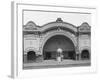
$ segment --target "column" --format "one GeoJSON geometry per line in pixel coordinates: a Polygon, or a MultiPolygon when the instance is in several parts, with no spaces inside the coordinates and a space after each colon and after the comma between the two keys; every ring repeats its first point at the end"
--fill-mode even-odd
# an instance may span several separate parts
{"type": "Polygon", "coordinates": [[[40,61],[43,61],[44,60],[43,56],[42,47],[40,47],[38,53],[40,56],[40,61]]]}
{"type": "Polygon", "coordinates": [[[77,46],[75,52],[76,50],[76,60],[79,60],[80,55],[78,47],[77,46]]]}

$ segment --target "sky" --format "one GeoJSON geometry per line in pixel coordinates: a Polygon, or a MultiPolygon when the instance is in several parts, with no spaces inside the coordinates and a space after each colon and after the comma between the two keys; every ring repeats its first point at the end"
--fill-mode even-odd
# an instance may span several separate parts
{"type": "Polygon", "coordinates": [[[24,26],[28,21],[32,21],[37,25],[41,26],[47,23],[51,22],[56,21],[57,18],[61,18],[64,22],[67,22],[72,24],[76,26],[80,26],[83,22],[87,22],[90,26],[91,24],[91,14],[87,14],[81,13],[83,14],[78,13],[74,13],[68,12],[64,13],[66,12],[62,13],[58,12],[49,12],[45,11],[47,12],[41,11],[24,11],[24,16],[23,14],[24,18],[24,26]]]}

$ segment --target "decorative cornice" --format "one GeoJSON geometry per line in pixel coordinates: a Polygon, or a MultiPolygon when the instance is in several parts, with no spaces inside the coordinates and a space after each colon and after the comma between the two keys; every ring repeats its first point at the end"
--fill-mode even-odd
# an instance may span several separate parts
{"type": "Polygon", "coordinates": [[[37,30],[37,26],[33,21],[29,21],[26,25],[23,26],[25,30],[37,30]]]}
{"type": "Polygon", "coordinates": [[[83,32],[84,33],[91,32],[91,28],[87,22],[85,22],[81,24],[82,25],[78,27],[78,31],[82,33],[83,32]]]}
{"type": "Polygon", "coordinates": [[[46,33],[53,30],[58,30],[58,29],[70,32],[73,34],[75,34],[75,35],[79,33],[86,33],[90,32],[90,27],[88,23],[86,22],[82,23],[79,27],[77,27],[69,23],[63,21],[61,18],[57,18],[57,20],[53,22],[48,23],[42,26],[37,26],[33,21],[29,21],[26,25],[24,25],[23,31],[28,33],[32,33],[30,34],[34,33],[33,34],[37,32],[40,33],[38,34],[46,33]]]}

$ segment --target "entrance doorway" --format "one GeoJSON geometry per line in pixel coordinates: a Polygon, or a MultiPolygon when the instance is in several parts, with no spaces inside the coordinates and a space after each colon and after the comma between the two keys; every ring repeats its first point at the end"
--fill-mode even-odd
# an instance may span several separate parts
{"type": "Polygon", "coordinates": [[[63,59],[75,59],[75,48],[73,42],[67,37],[63,35],[57,35],[53,36],[49,39],[48,39],[43,48],[43,56],[44,60],[52,60],[56,59],[57,55],[57,49],[59,48],[63,49],[62,50],[63,59]]]}
{"type": "Polygon", "coordinates": [[[31,61],[29,60],[35,61],[36,59],[36,55],[34,51],[31,51],[27,52],[27,60],[28,60],[31,61]]]}
{"type": "Polygon", "coordinates": [[[83,50],[81,54],[81,59],[86,60],[86,59],[90,59],[89,51],[87,50],[83,50]]]}
{"type": "Polygon", "coordinates": [[[77,58],[75,57],[76,55],[75,51],[65,51],[63,52],[64,58],[65,59],[73,59],[73,60],[77,58]]]}

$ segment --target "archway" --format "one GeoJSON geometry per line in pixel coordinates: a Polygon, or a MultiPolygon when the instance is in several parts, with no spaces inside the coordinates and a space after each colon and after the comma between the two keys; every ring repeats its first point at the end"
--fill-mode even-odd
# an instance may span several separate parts
{"type": "Polygon", "coordinates": [[[81,55],[81,59],[85,60],[90,59],[90,55],[88,50],[82,50],[81,55]]]}
{"type": "Polygon", "coordinates": [[[75,47],[73,43],[69,38],[64,35],[55,35],[51,37],[46,41],[45,45],[44,43],[43,52],[43,56],[44,60],[47,60],[56,59],[57,53],[57,49],[60,48],[63,50],[62,55],[63,55],[63,59],[75,59],[75,47]]]}
{"type": "Polygon", "coordinates": [[[33,51],[28,51],[27,54],[27,60],[30,61],[35,61],[36,59],[36,53],[33,51]]]}

